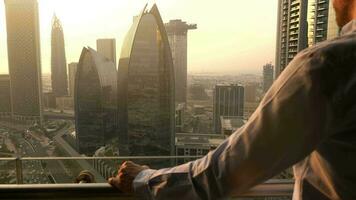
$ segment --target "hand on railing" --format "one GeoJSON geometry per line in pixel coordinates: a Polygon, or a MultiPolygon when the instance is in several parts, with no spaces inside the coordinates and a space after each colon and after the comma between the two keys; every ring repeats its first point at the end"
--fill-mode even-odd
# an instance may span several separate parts
{"type": "Polygon", "coordinates": [[[147,166],[142,166],[137,164],[130,161],[125,161],[121,166],[118,171],[118,173],[116,177],[109,178],[108,182],[114,187],[125,193],[133,193],[133,182],[136,176],[142,171],[150,168],[147,166]]]}

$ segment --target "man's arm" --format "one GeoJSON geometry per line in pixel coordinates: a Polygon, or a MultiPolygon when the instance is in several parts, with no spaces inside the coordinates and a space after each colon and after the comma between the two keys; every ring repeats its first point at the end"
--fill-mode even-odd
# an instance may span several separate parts
{"type": "MultiPolygon", "coordinates": [[[[309,155],[323,139],[327,137],[332,115],[328,98],[322,92],[321,69],[322,63],[321,59],[312,58],[305,53],[298,55],[299,59],[294,60],[291,64],[274,84],[246,125],[233,134],[216,149],[201,159],[172,168],[157,170],[143,170],[134,180],[135,192],[146,199],[219,199],[234,194],[241,194],[256,185],[274,176],[309,155]]],[[[125,166],[120,170],[125,173],[125,166]]]]}

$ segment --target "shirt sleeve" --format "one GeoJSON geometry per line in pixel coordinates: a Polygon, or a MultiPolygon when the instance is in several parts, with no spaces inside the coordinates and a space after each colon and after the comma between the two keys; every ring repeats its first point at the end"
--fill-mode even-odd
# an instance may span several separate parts
{"type": "Polygon", "coordinates": [[[245,192],[254,186],[265,181],[308,156],[327,135],[332,118],[330,103],[327,96],[322,94],[323,88],[321,70],[322,61],[316,58],[312,58],[306,53],[301,53],[279,77],[265,96],[258,108],[245,125],[233,134],[216,149],[201,159],[171,168],[156,170],[145,170],[138,175],[134,182],[135,192],[146,199],[221,199],[231,195],[237,195],[245,192]]]}

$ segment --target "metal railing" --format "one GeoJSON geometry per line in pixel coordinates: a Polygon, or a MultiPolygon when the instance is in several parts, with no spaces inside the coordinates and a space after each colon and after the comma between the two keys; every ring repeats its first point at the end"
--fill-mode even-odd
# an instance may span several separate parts
{"type": "MultiPolygon", "coordinates": [[[[129,160],[134,161],[168,159],[196,159],[201,157],[199,156],[145,156],[143,157],[34,157],[12,158],[0,158],[0,161],[11,161],[15,162],[16,184],[0,184],[0,197],[6,199],[85,199],[136,199],[131,195],[123,194],[106,183],[82,184],[76,184],[72,183],[64,184],[23,184],[23,161],[39,161],[62,160],[110,160],[120,161],[129,160]]],[[[292,196],[294,184],[293,180],[271,180],[253,188],[243,195],[235,195],[235,198],[269,197],[286,197],[290,198],[292,196]]]]}
{"type": "Polygon", "coordinates": [[[165,160],[190,159],[197,159],[202,157],[200,156],[141,156],[119,157],[86,157],[82,156],[80,157],[16,157],[0,158],[0,162],[2,161],[6,161],[15,162],[15,166],[16,182],[18,184],[23,184],[23,162],[26,161],[39,161],[68,160],[77,161],[84,160],[88,161],[99,160],[121,161],[132,160],[130,161],[145,160],[149,161],[152,160],[165,160]]]}
{"type": "MultiPolygon", "coordinates": [[[[132,194],[124,194],[113,188],[108,183],[97,183],[95,184],[43,184],[5,185],[0,185],[0,195],[2,199],[50,199],[54,200],[61,199],[86,199],[90,200],[103,199],[107,200],[116,199],[116,200],[123,199],[136,199],[132,194]]],[[[291,198],[293,191],[293,181],[270,181],[260,185],[241,195],[236,195],[232,198],[250,198],[273,197],[284,197],[291,198]]]]}

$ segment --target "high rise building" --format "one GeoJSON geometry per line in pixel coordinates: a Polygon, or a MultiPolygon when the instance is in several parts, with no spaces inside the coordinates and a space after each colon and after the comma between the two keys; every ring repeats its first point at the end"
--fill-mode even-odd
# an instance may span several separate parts
{"type": "Polygon", "coordinates": [[[0,118],[7,118],[11,116],[11,104],[10,87],[10,79],[9,75],[5,74],[1,74],[0,77],[0,118]]]}
{"type": "Polygon", "coordinates": [[[56,15],[54,15],[53,18],[52,26],[51,41],[51,75],[52,87],[52,91],[57,97],[64,96],[68,95],[67,68],[65,51],[65,47],[63,29],[60,20],[58,19],[56,15]]]}
{"type": "Polygon", "coordinates": [[[313,45],[320,42],[337,37],[339,33],[339,29],[337,25],[336,20],[335,12],[333,8],[331,0],[309,0],[308,5],[308,42],[309,46],[313,45]]]}
{"type": "Polygon", "coordinates": [[[73,97],[74,95],[75,80],[77,68],[78,63],[74,62],[68,64],[69,80],[68,79],[69,85],[69,95],[73,97]]]}
{"type": "Polygon", "coordinates": [[[25,122],[34,123],[34,122],[41,123],[42,115],[41,66],[40,49],[38,5],[36,0],[5,0],[7,31],[8,58],[11,87],[11,95],[12,115],[13,119],[25,122]]]}
{"type": "Polygon", "coordinates": [[[275,77],[276,79],[284,69],[295,56],[298,52],[306,48],[308,45],[307,31],[308,27],[307,19],[308,1],[306,0],[278,0],[278,12],[277,33],[276,56],[276,66],[275,77]]]}
{"type": "Polygon", "coordinates": [[[197,24],[188,24],[179,19],[177,20],[171,20],[167,23],[165,25],[172,53],[173,62],[175,77],[175,98],[176,104],[182,103],[186,103],[187,99],[187,34],[189,30],[197,29],[197,24]]]}
{"type": "Polygon", "coordinates": [[[118,95],[120,147],[120,154],[156,156],[161,155],[174,155],[175,112],[174,93],[174,74],[173,63],[167,35],[160,14],[156,5],[152,5],[154,6],[149,10],[144,9],[140,15],[135,17],[132,25],[125,39],[122,49],[118,72],[118,95]]]}
{"type": "Polygon", "coordinates": [[[97,47],[97,52],[101,54],[109,59],[113,62],[115,62],[114,63],[116,67],[116,40],[114,39],[99,39],[96,41],[97,47]]]}
{"type": "Polygon", "coordinates": [[[83,48],[76,75],[75,93],[74,97],[75,101],[75,121],[77,146],[78,150],[81,154],[85,154],[89,156],[93,155],[97,149],[109,143],[117,134],[117,74],[116,67],[113,62],[90,48],[83,48]]]}
{"type": "Polygon", "coordinates": [[[274,72],[274,68],[273,65],[269,63],[269,64],[264,65],[263,68],[263,92],[267,92],[273,83],[274,72]]]}
{"type": "Polygon", "coordinates": [[[220,84],[215,86],[214,94],[213,99],[213,124],[215,133],[221,133],[221,122],[220,120],[221,116],[230,117],[235,116],[239,117],[243,117],[244,115],[244,87],[240,85],[236,84],[220,84]]]}

